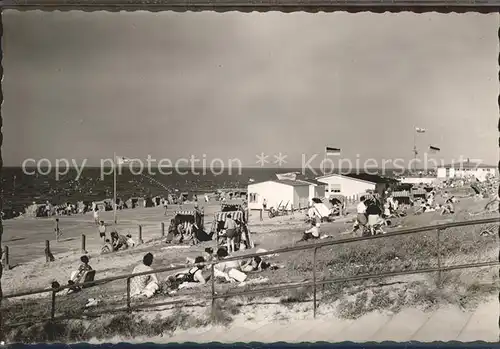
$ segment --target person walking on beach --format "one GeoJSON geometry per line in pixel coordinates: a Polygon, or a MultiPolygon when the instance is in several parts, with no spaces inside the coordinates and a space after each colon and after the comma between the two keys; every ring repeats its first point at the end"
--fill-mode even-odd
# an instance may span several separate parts
{"type": "Polygon", "coordinates": [[[263,212],[266,210],[267,206],[267,200],[264,198],[263,200],[262,207],[260,211],[260,221],[263,221],[263,212]]]}
{"type": "Polygon", "coordinates": [[[357,216],[352,231],[353,235],[354,233],[355,235],[359,228],[364,228],[368,222],[368,218],[366,214],[367,207],[366,203],[367,204],[365,196],[362,196],[356,208],[357,212],[357,216]]]}
{"type": "Polygon", "coordinates": [[[59,227],[59,218],[56,218],[55,221],[55,227],[54,229],[56,237],[56,241],[59,242],[59,240],[62,235],[62,233],[59,227]]]}
{"type": "Polygon", "coordinates": [[[45,211],[48,218],[49,217],[52,215],[53,208],[52,204],[48,201],[46,201],[45,211]]]}
{"type": "Polygon", "coordinates": [[[95,224],[98,225],[99,225],[99,211],[97,207],[96,206],[93,210],[93,215],[95,224]]]}
{"type": "Polygon", "coordinates": [[[164,212],[164,216],[167,216],[168,203],[167,199],[163,198],[162,200],[163,202],[164,212]]]}

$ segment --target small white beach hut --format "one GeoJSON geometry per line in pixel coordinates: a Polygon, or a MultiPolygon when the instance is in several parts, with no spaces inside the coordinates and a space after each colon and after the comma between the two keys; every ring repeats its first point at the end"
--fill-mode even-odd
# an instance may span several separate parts
{"type": "Polygon", "coordinates": [[[302,207],[307,207],[309,203],[309,192],[311,184],[303,181],[285,180],[274,179],[272,180],[252,183],[248,185],[248,208],[251,210],[262,210],[264,198],[267,200],[267,209],[273,207],[277,209],[279,205],[283,206],[287,204],[286,209],[290,209],[292,204],[295,209],[302,207]]]}

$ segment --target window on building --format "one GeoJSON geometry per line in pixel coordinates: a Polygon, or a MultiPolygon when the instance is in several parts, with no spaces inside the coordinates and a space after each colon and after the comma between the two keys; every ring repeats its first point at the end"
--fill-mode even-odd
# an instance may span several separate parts
{"type": "Polygon", "coordinates": [[[249,196],[249,202],[252,203],[256,203],[259,201],[257,200],[258,194],[256,193],[250,193],[249,196]]]}

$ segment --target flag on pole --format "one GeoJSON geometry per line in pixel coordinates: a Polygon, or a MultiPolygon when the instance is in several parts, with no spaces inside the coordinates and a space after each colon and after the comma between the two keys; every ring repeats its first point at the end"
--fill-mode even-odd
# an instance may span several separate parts
{"type": "Polygon", "coordinates": [[[435,153],[440,152],[441,149],[437,147],[433,146],[429,146],[429,149],[431,153],[435,153]]]}
{"type": "Polygon", "coordinates": [[[330,147],[326,147],[326,154],[329,155],[340,155],[341,149],[339,148],[330,147]]]}
{"type": "Polygon", "coordinates": [[[425,133],[426,131],[426,129],[418,127],[416,127],[416,132],[419,133],[425,133]]]}
{"type": "Polygon", "coordinates": [[[131,159],[121,156],[117,156],[116,158],[116,162],[119,166],[120,165],[131,162],[131,159]]]}

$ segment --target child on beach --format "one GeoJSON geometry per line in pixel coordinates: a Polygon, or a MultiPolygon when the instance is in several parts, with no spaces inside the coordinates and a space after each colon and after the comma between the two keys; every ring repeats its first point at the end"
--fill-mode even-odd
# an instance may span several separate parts
{"type": "Polygon", "coordinates": [[[104,221],[100,221],[99,224],[98,230],[99,232],[99,236],[101,240],[105,241],[106,239],[106,227],[104,221]]]}
{"type": "Polygon", "coordinates": [[[99,225],[99,211],[97,207],[96,206],[93,210],[93,214],[94,220],[96,225],[99,225]]]}
{"type": "Polygon", "coordinates": [[[62,233],[59,227],[59,220],[57,217],[55,220],[55,227],[54,229],[56,237],[56,241],[59,242],[59,240],[62,235],[62,233]]]}
{"type": "Polygon", "coordinates": [[[166,199],[161,200],[163,201],[164,212],[164,216],[167,216],[168,202],[166,199]]]}

